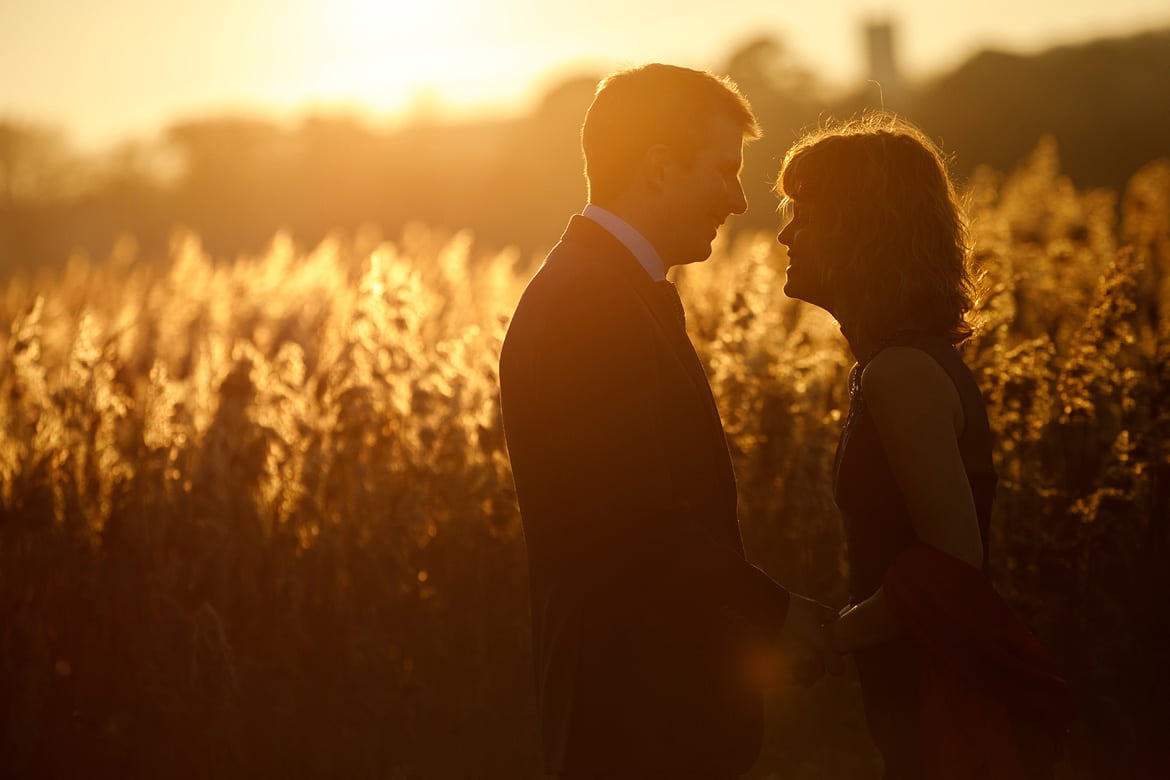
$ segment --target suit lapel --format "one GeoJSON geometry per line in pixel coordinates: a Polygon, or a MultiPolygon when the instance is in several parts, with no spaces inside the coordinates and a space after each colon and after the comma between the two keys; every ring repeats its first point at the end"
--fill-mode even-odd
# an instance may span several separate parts
{"type": "Polygon", "coordinates": [[[636,293],[644,305],[660,336],[682,368],[702,402],[707,406],[714,424],[718,429],[720,439],[725,441],[718,411],[707,376],[688,336],[650,277],[630,251],[609,232],[593,221],[580,215],[574,215],[561,240],[566,243],[579,243],[589,245],[592,254],[608,264],[636,293]]]}
{"type": "Polygon", "coordinates": [[[719,413],[703,366],[674,310],[665,301],[649,275],[629,250],[601,226],[584,216],[573,216],[562,238],[562,243],[572,246],[578,256],[586,256],[590,262],[604,263],[617,278],[614,283],[627,285],[637,296],[646,311],[646,327],[654,328],[670,361],[674,360],[686,379],[679,383],[673,392],[689,395],[696,408],[704,410],[702,427],[706,429],[710,445],[697,455],[705,459],[708,467],[726,476],[718,478],[718,482],[727,492],[729,515],[719,514],[718,532],[726,535],[728,542],[742,554],[743,548],[736,517],[735,478],[729,449],[719,413]]]}
{"type": "Polygon", "coordinates": [[[607,264],[637,295],[642,302],[653,325],[687,378],[696,396],[696,401],[707,410],[708,427],[720,450],[727,454],[727,443],[719,412],[706,373],[685,329],[648,274],[629,250],[609,232],[588,218],[575,214],[562,237],[562,242],[586,246],[590,255],[607,264]]]}

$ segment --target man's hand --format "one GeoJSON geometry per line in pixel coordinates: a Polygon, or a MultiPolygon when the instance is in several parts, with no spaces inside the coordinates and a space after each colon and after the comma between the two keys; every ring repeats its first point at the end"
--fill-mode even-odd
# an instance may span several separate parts
{"type": "Polygon", "coordinates": [[[811,685],[824,674],[826,665],[827,643],[825,625],[836,620],[838,615],[836,610],[817,601],[793,593],[790,597],[789,609],[780,637],[779,648],[785,665],[789,667],[794,678],[803,685],[811,685]]]}

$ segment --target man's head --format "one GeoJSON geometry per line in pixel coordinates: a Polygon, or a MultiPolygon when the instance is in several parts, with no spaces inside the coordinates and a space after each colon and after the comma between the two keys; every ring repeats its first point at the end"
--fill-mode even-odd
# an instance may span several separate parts
{"type": "Polygon", "coordinates": [[[581,130],[590,201],[613,210],[634,223],[657,248],[667,266],[704,260],[708,255],[715,230],[730,213],[742,213],[747,206],[739,180],[743,140],[759,137],[760,130],[749,104],[730,80],[718,78],[710,73],[662,64],[651,64],[613,74],[601,82],[581,130]]]}

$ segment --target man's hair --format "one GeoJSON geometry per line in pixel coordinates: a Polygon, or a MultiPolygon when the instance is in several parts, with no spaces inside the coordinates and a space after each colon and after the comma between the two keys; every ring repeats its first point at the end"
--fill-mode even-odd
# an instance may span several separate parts
{"type": "Polygon", "coordinates": [[[724,115],[738,125],[746,138],[758,138],[761,132],[749,103],[730,79],[717,77],[708,72],[656,63],[617,72],[601,80],[586,116],[581,132],[590,200],[606,200],[618,196],[626,189],[645,152],[655,144],[665,144],[686,161],[708,142],[712,116],[724,115]]]}
{"type": "Polygon", "coordinates": [[[827,253],[832,263],[823,268],[825,287],[833,298],[833,310],[847,336],[859,335],[873,345],[893,336],[896,329],[907,327],[944,336],[955,345],[973,334],[968,318],[977,294],[970,266],[970,237],[963,210],[939,147],[916,126],[884,110],[843,122],[830,123],[801,137],[786,153],[775,188],[781,196],[809,208],[815,219],[831,224],[841,238],[842,251],[827,253]]]}

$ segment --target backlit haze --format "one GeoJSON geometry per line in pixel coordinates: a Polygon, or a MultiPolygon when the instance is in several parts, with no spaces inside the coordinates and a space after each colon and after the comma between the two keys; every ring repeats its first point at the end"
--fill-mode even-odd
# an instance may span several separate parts
{"type": "Polygon", "coordinates": [[[527,0],[249,0],[107,0],[98,4],[59,0],[5,0],[0,7],[0,116],[55,126],[77,147],[99,148],[129,137],[149,137],[173,120],[215,113],[250,112],[292,116],[311,109],[361,112],[373,118],[391,119],[422,111],[436,118],[520,109],[560,76],[656,60],[717,70],[737,45],[760,35],[774,35],[827,86],[845,86],[865,78],[860,27],[869,18],[894,20],[901,66],[910,78],[929,78],[986,46],[1022,52],[1170,24],[1166,0],[1027,0],[982,0],[977,2],[831,0],[815,3],[744,0],[728,3],[680,3],[676,0],[590,0],[560,4],[527,0]]]}

